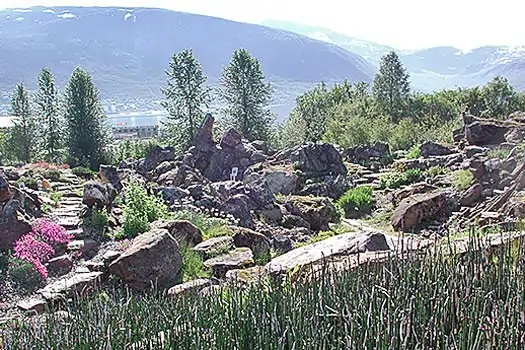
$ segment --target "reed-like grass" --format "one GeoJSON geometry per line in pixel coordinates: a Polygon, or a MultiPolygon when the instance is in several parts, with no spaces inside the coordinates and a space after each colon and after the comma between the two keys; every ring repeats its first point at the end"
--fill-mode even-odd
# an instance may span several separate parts
{"type": "Polygon", "coordinates": [[[194,295],[173,299],[163,295],[151,293],[141,296],[123,292],[99,295],[72,303],[69,309],[72,319],[61,320],[13,322],[3,325],[4,346],[9,349],[220,349],[452,349],[474,350],[479,349],[521,349],[525,343],[525,264],[522,245],[512,244],[493,253],[474,252],[458,257],[444,257],[437,253],[424,257],[392,258],[383,263],[372,263],[336,274],[327,269],[320,278],[292,285],[274,282],[257,285],[252,288],[229,288],[216,295],[194,295]]]}

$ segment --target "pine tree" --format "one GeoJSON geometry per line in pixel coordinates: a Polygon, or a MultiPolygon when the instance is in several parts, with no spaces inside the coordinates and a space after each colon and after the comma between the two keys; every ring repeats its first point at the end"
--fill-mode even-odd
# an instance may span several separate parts
{"type": "Polygon", "coordinates": [[[36,95],[36,103],[38,107],[38,118],[40,142],[44,154],[44,158],[48,161],[57,161],[59,155],[58,153],[62,146],[63,142],[63,124],[58,111],[58,102],[57,98],[58,93],[55,85],[55,81],[52,73],[49,68],[45,68],[41,72],[38,78],[38,85],[39,89],[36,95]]]}
{"type": "Polygon", "coordinates": [[[410,88],[409,75],[404,67],[397,54],[393,50],[381,58],[379,70],[375,77],[373,85],[373,94],[381,111],[390,116],[392,122],[396,122],[408,112],[408,105],[410,93],[410,88]]]}
{"type": "Polygon", "coordinates": [[[98,90],[94,85],[90,75],[81,68],[76,68],[71,77],[65,91],[65,104],[64,111],[67,127],[67,139],[66,144],[69,151],[70,161],[71,165],[89,167],[94,170],[97,170],[99,166],[104,160],[105,152],[109,139],[109,135],[107,123],[107,118],[102,109],[99,100],[98,90]]]}
{"type": "Polygon", "coordinates": [[[202,67],[198,61],[194,56],[192,50],[183,50],[174,54],[170,63],[170,70],[166,71],[167,77],[167,87],[161,90],[166,99],[161,104],[169,113],[167,120],[163,123],[166,128],[166,134],[179,152],[183,152],[189,148],[193,142],[197,132],[204,118],[204,108],[208,107],[210,96],[210,89],[206,84],[207,80],[203,72],[202,67]]]}
{"type": "Polygon", "coordinates": [[[34,152],[36,145],[36,134],[37,128],[34,118],[31,113],[30,103],[29,101],[28,92],[23,83],[20,83],[15,87],[11,102],[11,114],[16,118],[13,123],[14,124],[9,136],[9,146],[11,149],[13,154],[17,159],[27,163],[31,162],[34,156],[34,152]]]}
{"type": "Polygon", "coordinates": [[[272,97],[272,90],[270,84],[266,82],[258,60],[250,55],[248,51],[244,49],[235,50],[228,67],[224,69],[221,80],[220,96],[227,105],[225,109],[226,115],[231,121],[231,126],[238,130],[245,138],[251,141],[258,140],[268,141],[270,136],[270,130],[272,122],[272,116],[268,108],[270,102],[272,97]]]}

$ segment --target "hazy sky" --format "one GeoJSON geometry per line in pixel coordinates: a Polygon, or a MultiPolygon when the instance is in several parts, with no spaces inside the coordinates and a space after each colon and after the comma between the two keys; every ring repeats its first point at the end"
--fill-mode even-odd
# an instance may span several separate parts
{"type": "Polygon", "coordinates": [[[322,26],[357,38],[374,41],[403,49],[412,49],[446,45],[467,49],[484,45],[525,45],[525,28],[523,21],[525,2],[518,0],[441,0],[433,1],[433,5],[423,5],[429,0],[323,0],[319,1],[279,0],[85,0],[0,0],[0,7],[26,7],[38,5],[49,6],[57,5],[86,6],[159,7],[182,11],[209,15],[247,22],[258,23],[266,19],[287,20],[311,25],[322,26]]]}

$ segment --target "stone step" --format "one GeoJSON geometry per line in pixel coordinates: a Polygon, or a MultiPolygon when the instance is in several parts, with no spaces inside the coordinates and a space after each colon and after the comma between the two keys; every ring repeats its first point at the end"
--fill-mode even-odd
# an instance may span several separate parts
{"type": "Polygon", "coordinates": [[[79,218],[77,217],[58,217],[57,221],[57,225],[58,224],[63,227],[67,230],[75,230],[79,228],[81,222],[79,218]]]}

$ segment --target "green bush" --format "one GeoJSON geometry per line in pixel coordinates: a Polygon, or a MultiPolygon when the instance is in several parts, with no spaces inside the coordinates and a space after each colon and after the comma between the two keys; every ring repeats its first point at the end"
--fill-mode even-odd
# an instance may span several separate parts
{"type": "Polygon", "coordinates": [[[452,182],[454,187],[459,190],[464,190],[470,187],[474,181],[474,177],[471,171],[466,169],[462,170],[455,171],[452,175],[452,182]]]}
{"type": "Polygon", "coordinates": [[[83,222],[85,226],[91,227],[102,231],[108,226],[109,219],[107,211],[105,207],[103,208],[99,208],[98,206],[94,206],[92,210],[91,215],[85,218],[83,222]]]}
{"type": "Polygon", "coordinates": [[[37,272],[32,264],[24,260],[11,256],[8,259],[8,273],[11,279],[14,283],[17,289],[22,293],[30,293],[36,290],[41,287],[44,281],[40,273],[37,272]]]}
{"type": "Polygon", "coordinates": [[[26,186],[25,187],[35,190],[37,190],[39,189],[38,182],[35,178],[24,176],[17,180],[17,184],[20,186],[22,183],[26,186]]]}
{"type": "Polygon", "coordinates": [[[58,192],[52,192],[50,195],[50,199],[54,202],[55,206],[58,206],[62,198],[62,193],[58,192]]]}
{"type": "Polygon", "coordinates": [[[96,172],[86,167],[79,167],[81,166],[72,168],[72,173],[77,176],[81,178],[90,180],[95,178],[97,174],[96,172]]]}
{"type": "Polygon", "coordinates": [[[56,169],[51,169],[44,172],[43,175],[46,179],[49,179],[53,181],[58,182],[61,178],[61,174],[60,170],[56,169]]]}
{"type": "Polygon", "coordinates": [[[192,249],[186,242],[180,240],[179,245],[179,250],[181,254],[182,258],[182,262],[181,273],[183,283],[194,279],[201,278],[209,278],[212,274],[204,267],[203,260],[200,254],[192,249]]]}
{"type": "Polygon", "coordinates": [[[124,218],[123,227],[124,235],[129,238],[133,238],[139,234],[146,232],[149,228],[149,223],[168,216],[168,208],[162,199],[156,196],[149,194],[146,189],[133,179],[125,188],[125,197],[123,214],[124,218]]]}
{"type": "Polygon", "coordinates": [[[408,185],[422,180],[424,176],[424,172],[419,169],[409,169],[402,172],[396,171],[384,176],[380,178],[380,188],[385,189],[396,189],[406,185],[408,185]]]}
{"type": "Polygon", "coordinates": [[[438,176],[443,175],[447,173],[447,169],[444,168],[440,166],[433,166],[426,170],[425,169],[424,175],[425,177],[430,178],[434,178],[438,176]]]}
{"type": "Polygon", "coordinates": [[[415,145],[413,146],[412,146],[406,156],[407,159],[416,159],[420,157],[421,155],[421,151],[419,146],[415,145]]]}
{"type": "Polygon", "coordinates": [[[487,156],[490,158],[505,159],[509,156],[511,151],[507,149],[505,149],[501,148],[503,149],[493,149],[488,151],[487,156]]]}
{"type": "Polygon", "coordinates": [[[373,190],[371,186],[360,186],[349,190],[338,199],[336,203],[344,209],[345,217],[350,218],[355,218],[361,215],[370,211],[372,207],[372,198],[373,190]]]}
{"type": "Polygon", "coordinates": [[[125,139],[127,140],[117,141],[110,149],[110,156],[113,164],[117,165],[126,160],[131,159],[137,159],[145,157],[149,154],[154,147],[161,145],[160,141],[156,139],[139,140],[125,139]]]}

